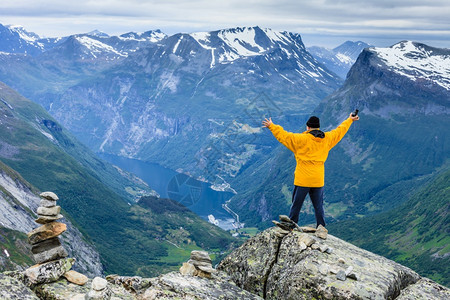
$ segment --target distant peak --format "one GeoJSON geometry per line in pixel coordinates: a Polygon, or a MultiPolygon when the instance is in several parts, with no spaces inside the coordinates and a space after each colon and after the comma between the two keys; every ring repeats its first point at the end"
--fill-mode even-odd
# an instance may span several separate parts
{"type": "Polygon", "coordinates": [[[109,37],[109,35],[96,29],[97,30],[94,30],[90,32],[86,33],[86,35],[100,37],[109,37]]]}

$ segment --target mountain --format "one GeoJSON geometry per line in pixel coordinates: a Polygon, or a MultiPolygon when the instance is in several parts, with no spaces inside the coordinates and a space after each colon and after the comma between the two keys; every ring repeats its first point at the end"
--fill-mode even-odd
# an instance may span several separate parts
{"type": "Polygon", "coordinates": [[[69,88],[52,102],[42,105],[52,108],[48,111],[92,150],[155,162],[214,183],[216,188],[232,190],[228,182],[257,157],[266,156],[263,147],[275,144],[267,139],[260,140],[260,124],[262,116],[279,115],[289,122],[292,115],[307,115],[323,97],[338,87],[342,81],[318,64],[306,50],[298,34],[251,27],[187,34],[175,34],[149,47],[138,50],[95,78],[91,77],[69,88]]]}
{"type": "Polygon", "coordinates": [[[322,47],[314,46],[306,48],[314,57],[316,59],[330,70],[334,72],[341,77],[345,79],[348,72],[352,66],[355,62],[361,52],[366,48],[371,47],[369,44],[359,41],[355,42],[351,41],[347,41],[336,48],[330,49],[322,47]]]}
{"type": "MultiPolygon", "coordinates": [[[[361,120],[353,124],[346,136],[331,152],[326,163],[325,186],[325,210],[328,222],[371,215],[397,207],[407,198],[408,194],[419,188],[434,171],[443,166],[450,153],[448,136],[450,97],[448,81],[450,70],[448,66],[450,50],[430,47],[423,44],[411,42],[401,42],[388,48],[368,48],[363,51],[349,73],[343,87],[325,99],[313,113],[321,118],[324,131],[332,129],[342,122],[355,108],[359,108],[361,120]]],[[[276,215],[289,212],[295,161],[293,154],[281,145],[271,153],[269,160],[255,162],[253,166],[244,171],[235,185],[236,190],[246,192],[237,194],[230,200],[229,207],[238,214],[245,223],[265,228],[276,215]]],[[[314,222],[314,215],[311,206],[308,202],[300,218],[304,223],[314,222]]],[[[265,135],[272,136],[267,130],[265,135]]]]}
{"type": "MultiPolygon", "coordinates": [[[[22,97],[5,85],[0,83],[0,129],[0,160],[16,171],[26,180],[42,191],[53,191],[60,197],[59,203],[65,211],[65,217],[82,232],[86,239],[91,240],[100,255],[106,273],[119,272],[126,274],[132,274],[141,268],[141,274],[155,274],[157,267],[153,269],[145,266],[159,266],[159,270],[170,268],[170,264],[177,261],[182,250],[164,240],[158,239],[148,233],[159,229],[152,227],[156,222],[150,222],[144,217],[135,216],[136,202],[143,196],[156,195],[149,187],[138,178],[99,159],[89,150],[74,138],[38,105],[22,97]]],[[[221,231],[223,239],[212,239],[203,246],[208,249],[217,249],[236,241],[229,234],[221,231]]],[[[199,250],[202,238],[195,233],[203,235],[204,231],[186,231],[182,232],[193,241],[189,246],[199,250]]],[[[167,234],[177,232],[180,222],[171,222],[171,218],[165,218],[164,231],[168,228],[175,229],[167,234]],[[170,225],[177,224],[175,228],[170,225]]],[[[207,222],[186,213],[189,217],[189,222],[196,223],[205,228],[211,228],[207,222]]],[[[10,210],[1,211],[6,215],[4,219],[8,219],[8,212],[16,210],[14,205],[10,210]]],[[[147,213],[155,218],[159,215],[147,213]]],[[[182,226],[188,229],[190,223],[182,226]]],[[[212,228],[209,234],[214,235],[212,228]]]]}
{"type": "MultiPolygon", "coordinates": [[[[40,201],[39,194],[36,188],[32,186],[27,182],[16,172],[1,162],[0,163],[0,205],[1,209],[0,218],[0,237],[2,240],[2,255],[0,258],[0,270],[6,270],[23,269],[33,264],[31,248],[27,240],[26,234],[37,227],[34,221],[37,218],[36,211],[40,201]]],[[[97,276],[103,274],[103,268],[99,254],[88,238],[84,235],[73,225],[69,219],[65,218],[61,221],[67,225],[68,229],[61,239],[61,241],[67,250],[69,255],[76,258],[77,262],[75,269],[90,276],[97,276]]]]}
{"type": "Polygon", "coordinates": [[[419,274],[426,276],[446,286],[450,286],[450,279],[448,266],[450,262],[450,219],[449,215],[450,207],[450,196],[448,192],[450,185],[450,169],[446,167],[431,178],[416,192],[407,199],[404,203],[392,210],[359,220],[354,220],[330,224],[330,231],[342,238],[363,248],[387,257],[416,270],[419,274]]]}
{"type": "Polygon", "coordinates": [[[40,38],[36,33],[26,31],[22,26],[7,25],[7,26],[0,24],[0,52],[15,53],[22,53],[31,55],[35,55],[39,53],[42,53],[45,48],[44,44],[39,42],[40,38]]]}

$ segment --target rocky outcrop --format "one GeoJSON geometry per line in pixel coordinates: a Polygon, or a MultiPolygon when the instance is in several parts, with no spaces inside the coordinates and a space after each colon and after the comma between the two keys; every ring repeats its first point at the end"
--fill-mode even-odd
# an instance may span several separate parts
{"type": "MultiPolygon", "coordinates": [[[[414,288],[414,284],[422,278],[410,269],[385,258],[359,248],[329,234],[326,240],[319,239],[311,233],[305,233],[297,231],[286,231],[279,228],[270,228],[248,241],[223,260],[218,266],[218,270],[227,272],[235,283],[239,286],[266,299],[311,299],[315,298],[330,299],[394,299],[407,291],[416,295],[420,288],[414,288]]],[[[434,292],[432,299],[446,299],[445,294],[449,289],[444,288],[439,292],[434,292]]],[[[439,290],[436,283],[428,281],[433,288],[428,289],[435,291],[439,290]]]]}

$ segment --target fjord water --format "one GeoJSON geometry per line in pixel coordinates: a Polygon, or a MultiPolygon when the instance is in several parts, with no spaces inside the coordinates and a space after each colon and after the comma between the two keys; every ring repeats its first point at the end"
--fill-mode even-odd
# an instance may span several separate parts
{"type": "Polygon", "coordinates": [[[163,198],[169,198],[180,202],[205,220],[208,220],[208,215],[213,215],[219,222],[218,226],[226,230],[232,229],[233,217],[221,206],[234,195],[229,192],[222,192],[211,189],[210,184],[200,181],[186,175],[164,167],[156,163],[151,163],[105,153],[96,153],[99,157],[122,169],[138,176],[143,180],[163,198]]]}

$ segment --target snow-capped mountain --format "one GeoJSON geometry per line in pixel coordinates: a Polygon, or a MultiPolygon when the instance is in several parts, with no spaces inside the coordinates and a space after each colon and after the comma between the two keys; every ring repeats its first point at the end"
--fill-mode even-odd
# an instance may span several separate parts
{"type": "Polygon", "coordinates": [[[153,31],[148,31],[141,33],[130,32],[120,35],[119,38],[123,40],[132,40],[140,42],[143,42],[148,41],[154,43],[158,42],[162,40],[168,36],[159,30],[151,30],[153,31]]]}
{"type": "Polygon", "coordinates": [[[33,55],[39,53],[40,53],[45,49],[44,44],[39,42],[40,38],[36,33],[26,31],[22,26],[14,25],[8,25],[4,26],[0,23],[0,52],[13,53],[21,53],[33,55]]]}
{"type": "Polygon", "coordinates": [[[314,46],[306,48],[316,59],[338,75],[342,78],[345,78],[352,65],[353,65],[359,55],[364,48],[370,47],[370,45],[360,41],[355,42],[351,41],[348,41],[335,48],[331,49],[320,47],[314,46]]]}
{"type": "Polygon", "coordinates": [[[446,49],[434,48],[423,44],[410,41],[403,41],[388,48],[374,48],[367,50],[376,54],[379,58],[389,70],[398,74],[406,77],[413,81],[428,85],[438,85],[450,91],[450,50],[446,49]]]}

